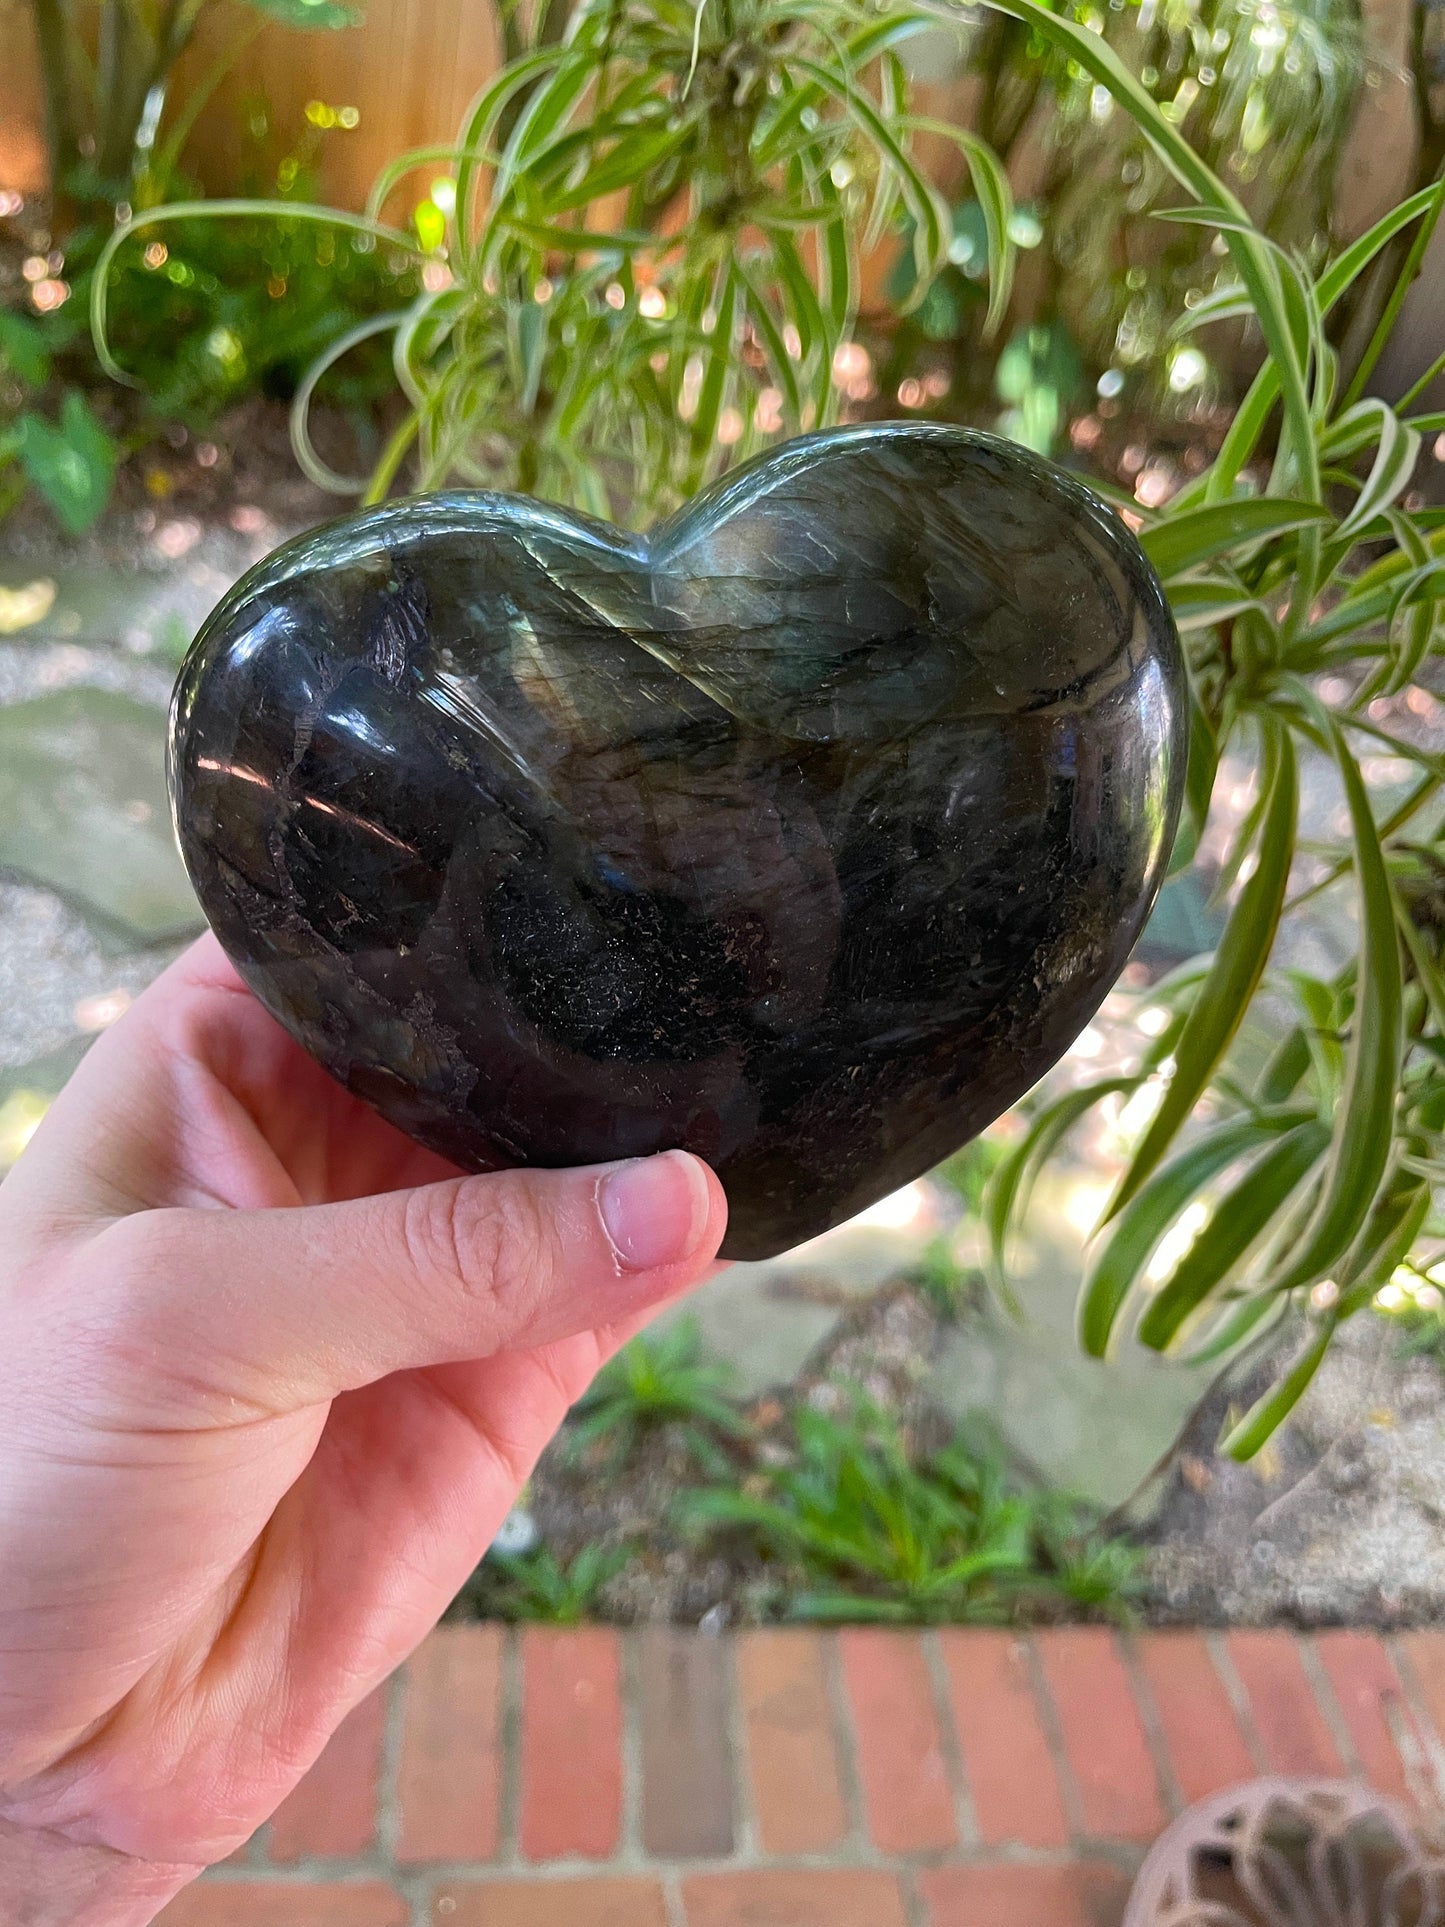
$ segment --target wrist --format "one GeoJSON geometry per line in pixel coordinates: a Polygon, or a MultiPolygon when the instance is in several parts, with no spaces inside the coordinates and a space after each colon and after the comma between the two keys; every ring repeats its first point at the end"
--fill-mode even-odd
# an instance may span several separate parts
{"type": "Polygon", "coordinates": [[[149,1927],[161,1909],[195,1877],[200,1868],[150,1864],[106,1847],[82,1844],[43,1828],[29,1828],[0,1818],[0,1895],[4,1896],[3,1918],[7,1927],[149,1927]]]}

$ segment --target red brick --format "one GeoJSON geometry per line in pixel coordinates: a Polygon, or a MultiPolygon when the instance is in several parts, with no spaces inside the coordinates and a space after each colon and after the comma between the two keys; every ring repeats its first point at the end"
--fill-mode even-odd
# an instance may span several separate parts
{"type": "Polygon", "coordinates": [[[1138,1643],[1139,1660],[1158,1714],[1173,1774],[1186,1805],[1212,1793],[1254,1777],[1255,1767],[1228,1695],[1202,1635],[1192,1631],[1143,1634],[1138,1643]]]}
{"type": "Polygon", "coordinates": [[[1068,1828],[1055,1766],[1039,1718],[1024,1642],[1003,1631],[945,1630],[940,1637],[948,1677],[950,1707],[959,1742],[980,1837],[988,1846],[1010,1841],[1041,1848],[1066,1845],[1068,1828]]]}
{"type": "Polygon", "coordinates": [[[727,1857],[733,1850],[733,1773],[730,1742],[730,1694],[728,1651],[720,1640],[670,1627],[652,1627],[640,1635],[638,1667],[642,1753],[642,1836],[645,1853],[659,1859],[727,1857]]]}
{"type": "Polygon", "coordinates": [[[1232,1630],[1226,1637],[1226,1651],[1245,1690],[1251,1719],[1269,1771],[1302,1777],[1339,1775],[1344,1767],[1328,1726],[1318,1706],[1293,1635],[1281,1630],[1232,1630]]]}
{"type": "Polygon", "coordinates": [[[1445,1631],[1421,1630],[1400,1635],[1398,1642],[1409,1672],[1413,1677],[1425,1715],[1433,1727],[1436,1741],[1445,1746],[1445,1631]]]}
{"type": "Polygon", "coordinates": [[[431,1920],[439,1927],[666,1927],[666,1908],[661,1888],[655,1880],[639,1878],[586,1878],[575,1880],[500,1881],[475,1884],[448,1883],[438,1888],[432,1899],[431,1920]]]}
{"type": "Polygon", "coordinates": [[[573,1855],[596,1859],[609,1858],[618,1844],[622,1805],[622,1721],[620,1644],[616,1634],[600,1626],[561,1630],[529,1626],[521,1636],[523,1699],[521,1742],[521,1847],[526,1859],[541,1861],[573,1855]]]}
{"type": "Polygon", "coordinates": [[[687,1927],[907,1927],[903,1899],[893,1875],[851,1868],[846,1870],[734,1873],[694,1877],[684,1882],[683,1899],[687,1927]]]}
{"type": "Polygon", "coordinates": [[[1378,1635],[1364,1630],[1336,1630],[1317,1634],[1314,1644],[1345,1723],[1355,1753],[1369,1783],[1378,1790],[1402,1798],[1410,1792],[1400,1749],[1391,1726],[1396,1721],[1408,1730],[1413,1728],[1400,1679],[1378,1635]]]}
{"type": "Polygon", "coordinates": [[[746,1728],[748,1769],[758,1841],[764,1853],[780,1855],[820,1852],[839,1844],[847,1834],[848,1821],[825,1678],[823,1641],[816,1633],[770,1629],[745,1635],[737,1644],[739,1687],[746,1728]]]}
{"type": "Polygon", "coordinates": [[[277,1810],[269,1830],[269,1855],[275,1863],[290,1863],[304,1857],[355,1858],[367,1853],[375,1841],[379,1775],[389,1687],[383,1685],[346,1717],[313,1767],[277,1810]]]}
{"type": "Polygon", "coordinates": [[[187,1890],[163,1911],[155,1927],[408,1927],[411,1909],[398,1893],[377,1883],[319,1885],[286,1881],[251,1882],[207,1880],[187,1890]]]}
{"type": "Polygon", "coordinates": [[[1079,1793],[1084,1831],[1101,1839],[1152,1840],[1167,1822],[1155,1768],[1142,1722],[1114,1634],[1102,1627],[1073,1627],[1039,1634],[1038,1646],[1045,1676],[1058,1714],[1068,1764],[1079,1793]]]}
{"type": "Polygon", "coordinates": [[[413,1865],[433,1861],[485,1861],[496,1857],[498,1838],[500,1682],[503,1635],[499,1626],[457,1626],[442,1627],[423,1644],[408,1667],[404,1684],[404,1716],[397,1782],[399,1829],[395,1858],[398,1864],[413,1865]]]}
{"type": "Polygon", "coordinates": [[[847,1693],[855,1730],[857,1760],[870,1836],[884,1852],[910,1852],[954,1845],[957,1837],[953,1803],[926,1656],[918,1636],[871,1628],[853,1628],[838,1634],[847,1693]]]}
{"type": "Polygon", "coordinates": [[[1042,1867],[1017,1865],[984,1865],[939,1869],[921,1874],[918,1883],[929,1927],[1118,1927],[1128,1893],[1128,1880],[1115,1870],[1093,1866],[1042,1867]]]}

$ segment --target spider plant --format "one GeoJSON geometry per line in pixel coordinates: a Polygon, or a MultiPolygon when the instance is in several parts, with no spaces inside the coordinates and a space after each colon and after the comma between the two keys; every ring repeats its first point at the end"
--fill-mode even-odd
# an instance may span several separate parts
{"type": "MultiPolygon", "coordinates": [[[[881,9],[862,0],[579,0],[560,38],[536,40],[509,62],[472,106],[454,144],[402,155],[377,181],[363,226],[426,259],[426,290],[402,311],[341,336],[301,388],[292,420],[299,459],[321,486],[379,501],[403,471],[421,488],[453,481],[518,488],[618,519],[644,523],[692,493],[728,463],[783,435],[836,420],[857,302],[860,258],[908,217],[919,293],[946,259],[952,236],[948,205],[913,158],[915,137],[939,126],[914,113],[900,47],[932,24],[915,6],[881,9]],[[406,413],[370,476],[341,477],[319,459],[306,429],[309,398],[324,369],[379,329],[391,332],[406,413]],[[421,167],[437,176],[409,234],[382,219],[396,192],[421,167]]],[[[964,154],[986,219],[994,323],[1009,298],[1011,198],[1005,175],[986,146],[965,129],[942,129],[964,154]]],[[[115,235],[106,263],[136,230],[195,213],[256,212],[256,203],[232,201],[144,211],[115,235]]],[[[94,288],[94,331],[112,372],[124,378],[105,345],[105,275],[94,288]]],[[[335,222],[334,210],[312,208],[311,219],[335,222]]]]}
{"type": "Polygon", "coordinates": [[[1130,1077],[1102,1079],[1045,1104],[993,1177],[985,1207],[998,1269],[1040,1164],[1093,1104],[1138,1095],[1143,1121],[1097,1236],[1079,1308],[1082,1343],[1101,1356],[1131,1323],[1144,1345],[1198,1359],[1227,1357],[1292,1309],[1304,1329],[1296,1361],[1229,1433],[1226,1448],[1241,1459],[1255,1452],[1301,1397],[1338,1328],[1406,1264],[1427,1273],[1438,1257],[1433,1190],[1445,1173],[1445,996],[1438,897],[1445,757],[1386,726],[1393,702],[1428,675],[1440,648],[1445,587],[1445,517],[1411,492],[1423,444],[1445,421],[1418,404],[1445,357],[1393,406],[1367,387],[1442,208],[1445,184],[1414,194],[1318,271],[1269,241],[1098,34],[1029,0],[1003,0],[1003,7],[1076,62],[1132,118],[1160,161],[1194,198],[1167,218],[1217,233],[1233,264],[1230,283],[1183,319],[1186,330],[1247,317],[1263,342],[1264,359],[1212,463],[1155,513],[1126,502],[1168,592],[1187,645],[1192,691],[1187,820],[1174,860],[1189,862],[1206,827],[1221,758],[1241,759],[1252,770],[1256,797],[1234,836],[1220,882],[1233,901],[1217,951],[1164,989],[1166,1023],[1130,1077]],[[1352,893],[1359,933],[1348,965],[1328,981],[1271,970],[1282,923],[1325,892],[1352,893]],[[1348,371],[1330,341],[1331,316],[1397,236],[1411,237],[1405,263],[1368,346],[1348,371]],[[1341,835],[1306,852],[1300,846],[1300,769],[1310,757],[1334,766],[1341,835]],[[1245,1072],[1234,1048],[1248,1016],[1277,1030],[1276,1047],[1245,1072]],[[1386,751],[1408,775],[1402,794],[1372,795],[1360,763],[1386,751]]]}

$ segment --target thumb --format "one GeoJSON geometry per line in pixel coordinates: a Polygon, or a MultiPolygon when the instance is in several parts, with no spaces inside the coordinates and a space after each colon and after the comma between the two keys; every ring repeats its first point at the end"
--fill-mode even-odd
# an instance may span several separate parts
{"type": "Polygon", "coordinates": [[[276,1410],[312,1405],[400,1370],[484,1357],[505,1348],[536,1345],[630,1317],[696,1283],[710,1268],[726,1223],[726,1203],[720,1182],[704,1163],[674,1150],[651,1158],[563,1170],[519,1170],[460,1178],[335,1204],[261,1210],[185,1209],[154,1211],[117,1222],[101,1238],[140,1239],[143,1290],[131,1261],[119,1266],[127,1336],[147,1342],[192,1385],[201,1382],[276,1410]]]}

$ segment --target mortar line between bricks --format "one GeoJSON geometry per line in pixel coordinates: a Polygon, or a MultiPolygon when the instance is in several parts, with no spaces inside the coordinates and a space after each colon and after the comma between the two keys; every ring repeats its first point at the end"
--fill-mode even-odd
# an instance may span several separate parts
{"type": "Polygon", "coordinates": [[[848,1824],[845,1847],[855,1852],[868,1850],[871,1845],[867,1824],[861,1779],[855,1747],[855,1736],[843,1672],[842,1659],[836,1633],[820,1633],[825,1691],[830,1713],[848,1824]]]}
{"type": "Polygon", "coordinates": [[[930,1927],[930,1915],[925,1906],[916,1873],[900,1866],[897,1871],[897,1884],[901,1897],[906,1927],[930,1927]]]}
{"type": "Polygon", "coordinates": [[[1181,1813],[1187,1804],[1177,1780],[1169,1753],[1161,1716],[1133,1637],[1127,1633],[1116,1632],[1115,1639],[1151,1756],[1162,1804],[1171,1817],[1181,1813]]]}
{"type": "Polygon", "coordinates": [[[411,1691],[410,1664],[404,1664],[392,1676],[383,1730],[377,1789],[377,1824],[373,1857],[377,1859],[377,1876],[389,1882],[402,1897],[409,1910],[410,1927],[431,1927],[432,1916],[430,1883],[424,1875],[397,1867],[395,1856],[400,1837],[399,1775],[406,1715],[411,1691]]]}
{"type": "Polygon", "coordinates": [[[505,1628],[500,1659],[498,1726],[498,1801],[497,1864],[511,1869],[520,1863],[520,1822],[522,1762],[523,1676],[520,1633],[516,1627],[505,1628]]]}
{"type": "Polygon", "coordinates": [[[681,1877],[675,1872],[670,1871],[663,1874],[660,1881],[667,1927],[687,1927],[686,1912],[682,1894],[681,1877]]]}
{"type": "MultiPolygon", "coordinates": [[[[1445,1814],[1445,1749],[1436,1730],[1421,1688],[1421,1683],[1403,1643],[1392,1635],[1383,1637],[1382,1641],[1396,1671],[1415,1730],[1413,1738],[1419,1753],[1419,1784],[1411,1790],[1422,1808],[1438,1822],[1445,1814]]],[[[1399,1734],[1393,1734],[1409,1773],[1411,1762],[1399,1734]]]]}
{"type": "Polygon", "coordinates": [[[726,1716],[724,1737],[729,1750],[732,1788],[734,1857],[742,1861],[755,1862],[760,1853],[760,1832],[753,1804],[747,1726],[744,1710],[739,1658],[740,1646],[736,1638],[723,1639],[723,1670],[726,1716]]]}
{"type": "Polygon", "coordinates": [[[429,1873],[391,1869],[386,1876],[401,1896],[410,1911],[410,1927],[433,1927],[433,1881],[429,1873]]]}
{"type": "Polygon", "coordinates": [[[921,1635],[920,1642],[931,1687],[935,1718],[950,1789],[958,1839],[964,1848],[975,1849],[980,1845],[980,1835],[960,1740],[953,1717],[949,1677],[937,1629],[928,1629],[921,1635]]]}
{"type": "Polygon", "coordinates": [[[841,1859],[834,1851],[741,1862],[731,1856],[649,1860],[633,1867],[578,1858],[501,1867],[491,1862],[440,1862],[411,1870],[381,1870],[361,1862],[314,1859],[283,1868],[218,1867],[204,1876],[205,1885],[254,1885],[303,1891],[318,1885],[357,1886],[383,1879],[407,1896],[455,1884],[569,1885],[638,1875],[679,1882],[692,1876],[749,1873],[889,1872],[899,1876],[916,1875],[942,1868],[1015,1867],[1066,1869],[1082,1862],[1118,1868],[1136,1867],[1144,1851],[1119,1842],[1088,1840],[1066,1848],[1034,1849],[1008,1844],[978,1854],[947,1848],[897,1854],[874,1849],[864,1857],[841,1859]]]}
{"type": "MultiPolygon", "coordinates": [[[[740,1865],[735,1858],[651,1861],[633,1869],[594,1861],[524,1864],[512,1869],[478,1862],[440,1864],[384,1876],[408,1908],[412,1927],[446,1927],[446,1917],[436,1911],[436,1901],[443,1890],[509,1884],[562,1888],[629,1876],[655,1880],[663,1895],[667,1927],[687,1927],[682,1883],[696,1876],[707,1879],[748,1873],[839,1874],[859,1871],[889,1875],[903,1895],[905,1927],[931,1927],[918,1884],[922,1874],[941,1869],[1023,1866],[1053,1869],[1096,1866],[1133,1878],[1143,1854],[1115,1843],[1081,1843],[1068,1850],[1004,1849],[974,1856],[953,1849],[910,1855],[886,1855],[876,1849],[861,1862],[841,1861],[834,1855],[782,1857],[763,1864],[740,1865]]],[[[206,1878],[209,1885],[257,1885],[280,1894],[288,1891],[302,1895],[318,1886],[358,1889],[379,1879],[376,1871],[360,1864],[318,1860],[292,1867],[249,1870],[231,1866],[206,1878]]],[[[1036,1927],[1034,1922],[1018,1922],[1015,1927],[1036,1927]]]]}
{"type": "Polygon", "coordinates": [[[612,1864],[627,1870],[640,1870],[648,1865],[643,1840],[644,1761],[642,1729],[642,1675],[640,1643],[634,1632],[620,1632],[622,1799],[620,1836],[612,1864]]]}
{"type": "Polygon", "coordinates": [[[1306,1634],[1296,1634],[1294,1638],[1301,1662],[1317,1706],[1335,1742],[1349,1778],[1362,1780],[1368,1777],[1356,1750],[1352,1736],[1312,1637],[1306,1634]]]}
{"type": "Polygon", "coordinates": [[[1215,1670],[1233,1710],[1252,1762],[1257,1772],[1263,1775],[1271,1771],[1269,1758],[1257,1729],[1248,1696],[1229,1651],[1223,1634],[1216,1630],[1204,1631],[1204,1641],[1215,1670]]]}
{"type": "Polygon", "coordinates": [[[1024,1635],[1021,1640],[1040,1725],[1055,1768],[1071,1844],[1087,1838],[1082,1798],[1064,1742],[1062,1721],[1048,1683],[1036,1639],[1031,1635],[1024,1635]]]}

